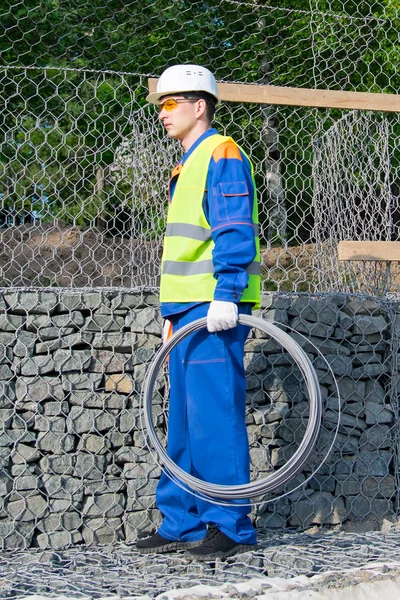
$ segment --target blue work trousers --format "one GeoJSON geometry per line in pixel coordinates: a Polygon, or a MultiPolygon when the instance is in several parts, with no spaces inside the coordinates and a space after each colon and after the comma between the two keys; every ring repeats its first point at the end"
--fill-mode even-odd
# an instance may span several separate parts
{"type": "MultiPolygon", "coordinates": [[[[168,427],[168,454],[177,465],[187,472],[198,478],[211,483],[233,485],[248,483],[250,466],[248,437],[245,422],[246,404],[245,397],[246,383],[243,363],[244,347],[249,328],[241,325],[229,330],[211,334],[204,328],[186,337],[171,352],[169,360],[170,392],[168,427]]],[[[202,539],[206,533],[208,523],[215,523],[227,536],[240,543],[253,545],[256,541],[256,533],[249,517],[250,507],[244,505],[244,501],[235,501],[229,506],[223,506],[198,498],[180,487],[163,472],[157,487],[156,502],[164,518],[158,533],[170,540],[194,541],[202,539]]],[[[174,332],[186,324],[207,315],[209,304],[205,303],[193,307],[187,311],[171,318],[174,332]]],[[[247,305],[239,306],[239,312],[250,314],[251,308],[247,305]]]]}

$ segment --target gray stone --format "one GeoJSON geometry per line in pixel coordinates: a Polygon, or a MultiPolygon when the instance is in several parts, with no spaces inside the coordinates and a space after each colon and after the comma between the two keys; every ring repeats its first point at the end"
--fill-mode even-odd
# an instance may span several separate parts
{"type": "MultiPolygon", "coordinates": [[[[127,332],[120,331],[116,332],[98,334],[98,333],[93,334],[92,346],[94,349],[111,350],[121,353],[132,352],[137,347],[138,339],[138,334],[131,332],[127,332]]],[[[156,339],[160,342],[159,338],[154,338],[156,339]]]]}
{"type": "MultiPolygon", "coordinates": [[[[59,499],[55,500],[53,499],[49,499],[49,505],[50,513],[63,513],[71,509],[71,499],[59,499]]],[[[75,503],[75,508],[79,508],[75,503]]]]}
{"type": "Polygon", "coordinates": [[[4,364],[0,364],[0,380],[11,380],[14,374],[10,367],[8,365],[4,364]]]}
{"type": "Polygon", "coordinates": [[[84,491],[85,495],[92,495],[94,494],[99,495],[104,494],[108,494],[112,492],[121,492],[125,491],[126,487],[126,482],[120,476],[116,477],[110,476],[104,476],[102,480],[94,481],[88,480],[84,480],[84,491]]]}
{"type": "Polygon", "coordinates": [[[58,433],[51,431],[42,431],[38,433],[37,442],[37,447],[40,451],[45,452],[51,452],[55,455],[73,451],[75,446],[74,436],[63,433],[58,433]]]}
{"type": "Polygon", "coordinates": [[[382,385],[378,381],[374,380],[370,381],[367,380],[365,383],[365,400],[384,405],[387,395],[385,390],[382,385]]]}
{"type": "Polygon", "coordinates": [[[347,302],[343,309],[344,312],[351,316],[356,315],[378,315],[382,313],[380,306],[377,302],[364,298],[362,299],[358,299],[347,302]]]}
{"type": "Polygon", "coordinates": [[[69,402],[65,401],[53,401],[43,403],[43,414],[46,416],[63,416],[63,417],[67,416],[70,410],[69,402]]]}
{"type": "Polygon", "coordinates": [[[16,382],[16,397],[18,405],[22,405],[28,402],[39,403],[47,399],[64,400],[64,392],[60,378],[56,377],[19,377],[16,382]]]}
{"type": "Polygon", "coordinates": [[[138,414],[136,410],[126,409],[121,413],[120,417],[120,421],[119,430],[123,433],[131,432],[136,426],[136,422],[138,414]]]}
{"type": "Polygon", "coordinates": [[[331,354],[338,355],[336,354],[350,355],[350,350],[345,344],[334,341],[334,340],[311,336],[306,339],[302,336],[295,332],[291,332],[291,336],[305,351],[314,355],[319,355],[320,351],[323,355],[331,354]]]}
{"type": "Polygon", "coordinates": [[[159,305],[159,300],[156,296],[152,296],[150,300],[146,295],[134,293],[126,292],[120,292],[111,300],[111,308],[116,310],[121,309],[136,309],[143,308],[150,304],[155,305],[153,304],[159,305]]]}
{"type": "Polygon", "coordinates": [[[73,406],[79,406],[83,408],[115,409],[122,409],[126,407],[127,401],[127,397],[123,395],[115,393],[107,393],[91,391],[80,391],[78,390],[70,394],[69,403],[73,406]]]}
{"type": "Polygon", "coordinates": [[[355,463],[355,473],[364,476],[373,476],[384,477],[389,474],[389,466],[393,458],[393,453],[385,450],[379,450],[375,452],[363,452],[358,454],[355,463]]]}
{"type": "Polygon", "coordinates": [[[81,453],[83,454],[77,454],[74,469],[74,475],[78,477],[83,477],[87,479],[101,479],[109,463],[110,457],[105,455],[94,455],[81,453]]]}
{"type": "Polygon", "coordinates": [[[107,453],[111,449],[111,444],[109,440],[103,436],[92,434],[84,434],[79,441],[77,452],[86,452],[99,455],[107,453]]]}
{"type": "Polygon", "coordinates": [[[60,327],[60,328],[53,326],[46,326],[38,329],[33,328],[32,331],[37,331],[37,340],[39,340],[39,344],[41,342],[45,342],[51,340],[57,340],[72,334],[76,331],[76,327],[60,327]]]}
{"type": "Polygon", "coordinates": [[[126,512],[128,513],[136,511],[146,511],[150,509],[154,510],[156,507],[155,500],[155,496],[141,496],[137,497],[128,497],[126,504],[126,512]]]}
{"type": "Polygon", "coordinates": [[[328,338],[333,335],[334,329],[334,325],[330,326],[319,322],[310,322],[305,320],[300,317],[295,317],[288,322],[295,332],[298,332],[315,337],[324,338],[328,338]]]}
{"type": "Polygon", "coordinates": [[[57,531],[59,532],[64,531],[72,531],[77,529],[81,526],[82,522],[82,516],[76,512],[67,512],[63,514],[58,513],[56,514],[52,514],[40,520],[37,525],[37,529],[41,532],[46,533],[51,533],[57,531]]]}
{"type": "Polygon", "coordinates": [[[57,294],[53,292],[40,290],[36,291],[27,291],[8,292],[4,293],[4,298],[8,306],[14,314],[20,314],[24,315],[28,313],[33,314],[52,314],[56,309],[58,302],[57,294]]]}
{"type": "Polygon", "coordinates": [[[12,362],[13,350],[10,346],[6,346],[0,343],[0,364],[11,364],[12,362]]]}
{"type": "Polygon", "coordinates": [[[385,318],[381,315],[376,316],[362,315],[355,315],[354,320],[354,325],[352,329],[354,335],[369,335],[377,333],[383,333],[388,327],[388,323],[385,318]]]}
{"type": "Polygon", "coordinates": [[[79,350],[69,349],[58,349],[53,354],[53,358],[56,370],[65,373],[73,371],[82,371],[89,368],[92,360],[92,354],[90,349],[79,350]]]}
{"type": "Polygon", "coordinates": [[[278,514],[265,513],[261,515],[257,515],[254,524],[256,528],[267,529],[267,530],[274,529],[286,529],[286,517],[278,514]]]}
{"type": "Polygon", "coordinates": [[[87,496],[84,500],[82,511],[83,517],[106,517],[110,518],[117,517],[123,514],[125,503],[125,498],[123,494],[113,493],[106,493],[104,494],[87,496]]]}
{"type": "Polygon", "coordinates": [[[259,353],[254,353],[246,352],[244,358],[244,366],[247,373],[260,373],[264,372],[267,368],[269,364],[266,357],[259,353]]]}
{"type": "Polygon", "coordinates": [[[82,529],[82,533],[85,544],[113,544],[124,539],[122,523],[120,518],[89,518],[84,520],[84,524],[82,529]]]}
{"type": "Polygon", "coordinates": [[[85,344],[91,344],[94,334],[81,331],[79,331],[74,333],[57,338],[48,340],[42,342],[38,342],[35,347],[36,354],[54,352],[55,350],[67,348],[72,348],[73,346],[85,344]]]}
{"type": "Polygon", "coordinates": [[[281,421],[284,417],[288,415],[290,411],[290,407],[288,403],[280,402],[275,402],[268,406],[260,408],[254,412],[254,423],[257,425],[268,424],[277,421],[281,421]]]}
{"type": "Polygon", "coordinates": [[[364,520],[368,517],[375,519],[381,519],[384,517],[389,517],[394,515],[393,503],[387,499],[371,499],[361,495],[348,498],[346,498],[345,502],[348,519],[357,521],[358,520],[364,520]]]}
{"type": "Polygon", "coordinates": [[[67,391],[86,390],[95,390],[99,389],[103,378],[103,374],[93,373],[89,373],[72,372],[68,373],[62,373],[61,377],[63,389],[67,391]]]}
{"type": "Polygon", "coordinates": [[[348,313],[343,309],[344,310],[339,310],[338,315],[338,320],[339,324],[344,330],[348,330],[353,325],[354,321],[353,316],[348,313]]]}
{"type": "MultiPolygon", "coordinates": [[[[0,342],[3,346],[11,348],[16,341],[18,336],[23,330],[18,331],[18,334],[10,332],[5,332],[0,330],[0,342]]],[[[1,295],[0,298],[1,300],[1,295]]]]}
{"type": "Polygon", "coordinates": [[[78,293],[74,290],[70,290],[68,295],[64,294],[62,298],[61,309],[70,310],[95,310],[104,307],[110,307],[110,299],[103,291],[81,292],[78,293]]]}
{"type": "Polygon", "coordinates": [[[0,431],[3,431],[9,427],[12,421],[15,411],[16,410],[8,408],[6,409],[0,409],[0,431]]]}
{"type": "Polygon", "coordinates": [[[33,376],[44,375],[56,371],[56,366],[53,360],[50,356],[46,355],[42,355],[40,356],[34,356],[21,359],[20,366],[20,372],[22,376],[33,376]]]}
{"type": "Polygon", "coordinates": [[[64,433],[66,428],[66,422],[65,418],[61,417],[52,417],[40,415],[35,415],[34,420],[34,424],[33,429],[43,432],[51,431],[55,433],[64,433]]]}
{"type": "Polygon", "coordinates": [[[66,314],[54,315],[51,322],[52,325],[58,328],[68,328],[72,327],[78,329],[82,328],[85,322],[85,319],[82,313],[78,311],[72,311],[66,314]]]}
{"type": "Polygon", "coordinates": [[[302,319],[310,322],[327,324],[331,326],[337,323],[337,316],[338,310],[336,306],[325,299],[316,299],[309,296],[297,296],[288,309],[288,314],[291,316],[297,316],[302,318],[302,319]]]}
{"type": "Polygon", "coordinates": [[[366,429],[359,438],[359,448],[361,452],[374,451],[378,449],[387,449],[393,447],[393,441],[391,431],[388,425],[374,424],[370,428],[366,429]]]}
{"type": "Polygon", "coordinates": [[[302,419],[297,419],[289,418],[285,419],[279,429],[279,437],[283,439],[286,443],[296,443],[296,446],[300,444],[304,437],[306,428],[306,425],[302,419]]]}
{"type": "Polygon", "coordinates": [[[388,475],[384,477],[367,477],[362,483],[362,493],[366,496],[376,498],[393,498],[396,493],[397,489],[395,478],[391,475],[388,475]]]}
{"type": "Polygon", "coordinates": [[[363,366],[364,365],[369,364],[382,363],[382,357],[374,352],[360,352],[358,348],[356,353],[353,357],[353,363],[355,367],[363,366]]]}
{"type": "Polygon", "coordinates": [[[8,503],[7,508],[7,512],[11,518],[16,519],[19,521],[32,521],[38,518],[40,518],[46,515],[48,511],[48,502],[40,495],[32,495],[28,497],[8,503]]]}
{"type": "Polygon", "coordinates": [[[276,324],[284,325],[288,324],[289,320],[287,311],[282,309],[274,308],[273,308],[262,311],[262,319],[271,323],[276,324]]]}
{"type": "Polygon", "coordinates": [[[139,333],[161,334],[162,328],[160,312],[152,307],[146,307],[138,311],[132,311],[125,317],[125,326],[132,331],[139,333]]]}
{"type": "MultiPolygon", "coordinates": [[[[26,318],[26,327],[27,331],[36,332],[41,329],[48,328],[52,327],[52,318],[48,315],[38,315],[28,314],[26,318]]],[[[25,317],[18,317],[22,319],[25,317]]]]}
{"type": "Polygon", "coordinates": [[[35,433],[26,429],[18,429],[14,428],[0,434],[0,447],[5,447],[13,445],[17,442],[28,444],[36,441],[36,437],[35,433]]]}
{"type": "Polygon", "coordinates": [[[22,328],[26,321],[25,317],[19,315],[0,313],[0,330],[4,332],[13,332],[18,330],[22,328]]]}
{"type": "MultiPolygon", "coordinates": [[[[245,352],[261,352],[264,356],[272,353],[276,353],[281,351],[282,347],[277,341],[272,338],[267,338],[267,334],[265,334],[265,338],[258,337],[256,338],[250,338],[246,341],[245,348],[245,352]]],[[[264,333],[257,329],[257,334],[262,335],[260,334],[264,333]]]]}
{"type": "Polygon", "coordinates": [[[377,377],[388,372],[388,366],[384,364],[368,364],[361,367],[357,367],[353,369],[352,375],[354,379],[365,379],[377,377]]]}
{"type": "Polygon", "coordinates": [[[82,534],[77,531],[69,532],[71,531],[55,531],[50,533],[39,533],[36,537],[36,543],[38,548],[43,549],[51,548],[56,549],[61,549],[80,544],[83,540],[82,534]]]}
{"type": "Polygon", "coordinates": [[[13,481],[9,474],[2,470],[1,472],[0,470],[0,497],[8,496],[9,492],[13,489],[13,481]]]}
{"type": "Polygon", "coordinates": [[[21,522],[1,520],[0,523],[0,532],[1,548],[4,550],[19,548],[28,548],[31,544],[35,527],[33,522],[21,522]]]}
{"type": "Polygon", "coordinates": [[[30,475],[20,476],[14,480],[14,488],[16,491],[27,490],[35,490],[39,488],[39,480],[37,476],[33,474],[30,475]]]}
{"type": "Polygon", "coordinates": [[[54,455],[52,456],[44,456],[39,462],[41,470],[44,474],[61,475],[72,475],[74,472],[74,467],[76,460],[75,455],[54,455]]]}
{"type": "Polygon", "coordinates": [[[115,416],[103,410],[91,409],[83,409],[77,406],[73,406],[67,418],[67,428],[70,433],[80,434],[93,431],[96,432],[106,431],[110,429],[115,428],[116,422],[115,416]]]}
{"type": "Polygon", "coordinates": [[[155,478],[161,476],[161,469],[158,465],[145,463],[131,464],[133,463],[125,463],[123,469],[123,477],[127,480],[134,479],[138,477],[151,477],[155,478]]]}
{"type": "Polygon", "coordinates": [[[337,482],[335,490],[335,495],[338,496],[349,497],[347,496],[359,495],[361,492],[361,482],[358,476],[352,475],[342,475],[338,474],[334,477],[336,477],[337,482]]]}
{"type": "Polygon", "coordinates": [[[368,425],[381,424],[391,424],[394,419],[394,415],[389,405],[384,406],[380,404],[372,402],[367,401],[365,404],[365,420],[368,425]]]}
{"type": "Polygon", "coordinates": [[[330,367],[335,375],[342,376],[350,376],[352,373],[352,357],[343,355],[339,355],[327,354],[324,358],[317,357],[313,363],[314,368],[326,370],[330,367]],[[324,362],[327,361],[328,365],[324,362]]]}
{"type": "Polygon", "coordinates": [[[13,381],[9,382],[5,381],[0,381],[0,408],[10,408],[14,406],[15,401],[16,397],[15,388],[15,382],[13,381]]]}
{"type": "Polygon", "coordinates": [[[124,521],[125,535],[126,542],[132,542],[137,540],[137,537],[149,532],[157,530],[161,522],[162,517],[158,510],[152,510],[144,511],[140,510],[126,514],[124,521]]]}
{"type": "Polygon", "coordinates": [[[328,492],[314,492],[309,498],[296,502],[294,506],[295,511],[289,519],[289,524],[293,526],[304,526],[313,524],[320,525],[328,524],[331,525],[337,525],[342,522],[346,514],[344,501],[342,497],[336,497],[332,494],[328,492]]]}
{"type": "MultiPolygon", "coordinates": [[[[366,393],[366,382],[362,381],[355,381],[349,377],[342,377],[336,381],[339,391],[340,396],[343,402],[364,402],[365,397],[366,393]]],[[[330,386],[332,390],[336,391],[336,387],[330,386]]]]}
{"type": "Polygon", "coordinates": [[[99,332],[103,332],[120,331],[124,328],[125,320],[123,316],[97,314],[95,313],[90,316],[85,318],[84,330],[88,331],[99,332]]]}
{"type": "Polygon", "coordinates": [[[26,462],[35,462],[39,460],[41,455],[38,449],[32,447],[22,443],[17,443],[14,450],[11,453],[12,462],[15,464],[22,464],[26,462]]]}
{"type": "Polygon", "coordinates": [[[127,483],[127,493],[128,497],[141,496],[146,496],[155,495],[156,488],[157,484],[157,479],[153,479],[146,476],[140,476],[130,479],[127,483]]]}
{"type": "Polygon", "coordinates": [[[53,475],[48,473],[44,473],[41,478],[44,487],[48,495],[53,499],[71,500],[74,499],[76,503],[83,500],[83,484],[81,479],[63,475],[53,475]]]}
{"type": "Polygon", "coordinates": [[[329,476],[316,474],[310,481],[309,486],[313,489],[317,491],[334,493],[336,486],[336,478],[329,476]]]}
{"type": "Polygon", "coordinates": [[[35,345],[37,338],[35,333],[23,330],[19,330],[16,342],[13,348],[13,352],[15,356],[22,358],[33,356],[34,352],[35,345]]]}
{"type": "Polygon", "coordinates": [[[133,367],[132,356],[128,354],[122,354],[107,350],[92,350],[92,359],[90,365],[90,371],[100,373],[123,373],[133,371],[133,367]]]}

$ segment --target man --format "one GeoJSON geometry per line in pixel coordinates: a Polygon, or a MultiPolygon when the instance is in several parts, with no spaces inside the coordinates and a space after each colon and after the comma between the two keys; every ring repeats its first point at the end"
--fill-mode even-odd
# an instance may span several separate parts
{"type": "MultiPolygon", "coordinates": [[[[207,317],[207,327],[185,338],[171,353],[169,361],[170,401],[168,428],[168,454],[176,464],[199,479],[218,484],[235,485],[249,482],[249,449],[245,420],[245,397],[244,346],[248,328],[238,324],[238,313],[250,314],[253,306],[258,306],[260,297],[259,268],[259,245],[257,233],[257,211],[253,173],[249,159],[232,139],[219,135],[211,124],[219,97],[215,79],[208,69],[197,65],[176,65],[165,70],[159,79],[156,92],[149,94],[147,101],[158,105],[160,120],[169,136],[180,141],[184,150],[182,160],[173,171],[169,186],[170,201],[161,271],[160,295],[162,316],[172,323],[173,331],[201,317],[207,317]]],[[[227,507],[201,499],[179,486],[163,473],[158,484],[156,500],[164,519],[157,533],[136,543],[140,552],[170,552],[186,548],[192,557],[203,559],[224,558],[251,548],[256,543],[256,533],[248,515],[250,508],[238,500],[227,507]]]]}

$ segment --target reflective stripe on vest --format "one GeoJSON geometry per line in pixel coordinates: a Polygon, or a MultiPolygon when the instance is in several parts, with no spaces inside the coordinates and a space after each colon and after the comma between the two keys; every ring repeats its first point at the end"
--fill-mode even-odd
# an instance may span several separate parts
{"type": "MultiPolygon", "coordinates": [[[[218,134],[206,138],[195,150],[188,159],[180,172],[168,213],[161,270],[160,297],[161,302],[193,302],[213,300],[216,283],[212,254],[214,246],[211,235],[211,228],[205,216],[202,205],[210,160],[215,149],[220,145],[232,139],[218,134]]],[[[240,299],[241,302],[251,302],[258,306],[260,301],[260,263],[257,203],[255,193],[253,205],[253,224],[257,253],[255,260],[246,270],[249,276],[248,284],[240,299]]],[[[252,176],[254,184],[253,167],[252,176]]]]}

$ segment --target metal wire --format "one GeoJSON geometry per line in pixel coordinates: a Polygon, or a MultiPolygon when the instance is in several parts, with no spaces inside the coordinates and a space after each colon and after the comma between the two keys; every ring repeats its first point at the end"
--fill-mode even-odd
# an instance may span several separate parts
{"type": "Polygon", "coordinates": [[[174,334],[169,341],[160,348],[150,365],[145,379],[143,391],[143,404],[145,425],[148,437],[159,458],[161,464],[180,480],[193,489],[208,496],[231,500],[253,498],[274,491],[292,479],[301,469],[309,457],[313,449],[319,433],[322,415],[322,398],[316,373],[307,355],[303,350],[291,337],[276,326],[257,317],[251,316],[239,315],[239,323],[245,325],[258,328],[277,341],[291,354],[305,379],[310,401],[310,414],[308,424],[303,439],[295,453],[280,470],[258,481],[234,486],[215,484],[203,481],[189,474],[183,470],[171,460],[157,436],[152,417],[152,404],[153,392],[158,372],[168,354],[180,341],[190,334],[206,326],[207,318],[199,319],[187,325],[174,334]]]}

